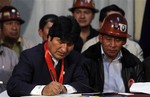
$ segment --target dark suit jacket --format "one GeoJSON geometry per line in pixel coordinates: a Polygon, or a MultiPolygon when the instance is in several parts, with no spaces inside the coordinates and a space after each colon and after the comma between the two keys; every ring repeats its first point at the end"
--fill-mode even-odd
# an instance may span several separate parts
{"type": "MultiPolygon", "coordinates": [[[[12,75],[7,85],[7,91],[10,97],[11,96],[15,96],[30,95],[30,93],[35,86],[38,85],[45,85],[49,84],[52,80],[50,76],[50,75],[44,56],[44,48],[43,44],[40,44],[30,49],[26,50],[21,53],[18,65],[15,67],[12,75]]],[[[65,58],[65,68],[64,83],[62,84],[68,84],[74,87],[77,91],[78,92],[89,92],[88,88],[84,85],[81,83],[88,85],[88,79],[84,74],[80,64],[82,59],[82,55],[77,52],[73,51],[65,58]]]]}
{"type": "MultiPolygon", "coordinates": [[[[89,60],[87,60],[85,65],[83,65],[86,71],[87,71],[87,75],[89,76],[90,82],[90,86],[94,88],[96,92],[103,92],[104,84],[104,67],[101,51],[101,47],[100,49],[101,45],[100,42],[99,42],[94,45],[90,46],[87,50],[82,53],[87,59],[91,59],[89,60]]],[[[121,71],[122,79],[124,83],[125,88],[125,92],[129,92],[128,82],[132,79],[136,82],[140,82],[143,81],[143,73],[144,75],[143,69],[143,65],[141,61],[134,55],[127,50],[126,48],[122,48],[121,50],[122,54],[122,59],[121,57],[120,61],[122,64],[122,69],[121,71]]]]}

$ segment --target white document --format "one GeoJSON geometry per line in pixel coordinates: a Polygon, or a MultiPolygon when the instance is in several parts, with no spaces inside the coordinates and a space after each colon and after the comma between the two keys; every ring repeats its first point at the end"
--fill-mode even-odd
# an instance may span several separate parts
{"type": "Polygon", "coordinates": [[[150,82],[139,82],[137,83],[133,83],[131,87],[130,88],[130,92],[137,93],[143,93],[150,94],[150,82]]]}
{"type": "MultiPolygon", "coordinates": [[[[82,97],[82,94],[58,94],[60,95],[52,96],[20,96],[23,97],[82,97]]],[[[0,97],[1,97],[1,96],[0,95],[0,97]]]]}
{"type": "Polygon", "coordinates": [[[20,96],[23,97],[62,97],[60,96],[20,96]]]}
{"type": "Polygon", "coordinates": [[[6,90],[4,91],[1,93],[0,92],[0,97],[9,97],[6,90]]]}

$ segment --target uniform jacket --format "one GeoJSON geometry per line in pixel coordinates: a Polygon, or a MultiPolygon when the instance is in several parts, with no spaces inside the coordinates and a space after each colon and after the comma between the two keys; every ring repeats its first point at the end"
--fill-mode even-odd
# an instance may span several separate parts
{"type": "MultiPolygon", "coordinates": [[[[104,82],[104,69],[102,59],[100,44],[101,45],[99,42],[94,45],[90,47],[85,51],[83,53],[84,56],[87,57],[87,61],[85,61],[89,64],[85,64],[84,67],[85,68],[87,72],[86,72],[89,77],[90,81],[90,86],[94,88],[94,89],[92,90],[97,91],[103,92],[104,82]]],[[[129,80],[133,79],[135,82],[142,81],[143,81],[143,66],[141,62],[137,57],[130,53],[127,49],[123,48],[121,49],[123,57],[121,58],[122,66],[122,76],[125,88],[125,91],[128,92],[129,92],[129,89],[128,84],[129,80]]]]}
{"type": "Polygon", "coordinates": [[[19,39],[18,39],[16,44],[15,44],[13,48],[10,48],[7,43],[5,43],[2,39],[1,43],[2,45],[7,47],[15,51],[17,53],[18,57],[22,51],[32,47],[35,46],[33,42],[28,39],[27,39],[23,37],[19,37],[19,39]],[[17,49],[20,51],[15,50],[17,49]]]}
{"type": "MultiPolygon", "coordinates": [[[[12,75],[7,85],[7,91],[10,97],[11,96],[16,97],[16,96],[29,95],[33,88],[37,85],[45,85],[49,84],[52,80],[50,76],[50,75],[44,56],[44,45],[42,44],[40,44],[30,49],[26,50],[21,53],[18,65],[15,67],[12,75]]],[[[79,62],[80,62],[80,59],[82,59],[79,53],[74,51],[72,51],[65,59],[64,63],[65,65],[64,83],[62,84],[67,84],[73,86],[77,91],[78,92],[88,92],[88,89],[82,84],[81,83],[87,84],[88,86],[88,79],[84,74],[82,70],[79,62]]],[[[57,68],[56,66],[56,71],[60,68],[59,64],[57,68]]]]}
{"type": "MultiPolygon", "coordinates": [[[[79,52],[81,52],[83,44],[84,44],[83,39],[82,41],[81,36],[76,43],[74,47],[75,50],[79,52]]],[[[90,34],[87,38],[87,41],[92,38],[98,35],[100,33],[91,27],[90,28],[90,34]]]]}
{"type": "Polygon", "coordinates": [[[1,51],[0,56],[0,81],[4,82],[2,83],[4,84],[0,84],[0,93],[4,91],[5,89],[6,91],[6,85],[10,77],[15,66],[18,62],[18,57],[16,53],[12,50],[8,48],[1,45],[0,48],[0,53],[1,51]]]}

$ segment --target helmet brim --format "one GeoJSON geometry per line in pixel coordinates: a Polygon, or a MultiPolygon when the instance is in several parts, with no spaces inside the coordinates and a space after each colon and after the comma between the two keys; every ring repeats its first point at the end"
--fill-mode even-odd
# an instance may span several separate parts
{"type": "Polygon", "coordinates": [[[20,22],[20,24],[24,24],[26,22],[24,20],[20,19],[9,19],[5,20],[0,20],[0,22],[4,22],[8,21],[15,20],[20,22]]]}
{"type": "Polygon", "coordinates": [[[125,38],[130,38],[131,36],[132,35],[126,34],[116,34],[108,32],[102,32],[101,30],[97,31],[101,34],[112,36],[116,37],[125,38]]]}
{"type": "Polygon", "coordinates": [[[80,8],[84,8],[91,9],[94,13],[98,13],[100,11],[97,9],[93,8],[81,7],[75,7],[73,8],[72,8],[67,9],[73,13],[75,9],[80,8]]]}

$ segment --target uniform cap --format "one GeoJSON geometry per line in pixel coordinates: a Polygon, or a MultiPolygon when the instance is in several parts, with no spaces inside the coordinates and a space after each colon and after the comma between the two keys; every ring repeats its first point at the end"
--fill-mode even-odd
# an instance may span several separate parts
{"type": "Polygon", "coordinates": [[[112,15],[108,15],[104,20],[104,22],[100,30],[98,31],[102,34],[104,34],[112,36],[121,37],[122,37],[126,38],[131,36],[127,33],[128,27],[127,21],[122,15],[118,14],[110,14],[112,15]]]}
{"type": "Polygon", "coordinates": [[[19,11],[14,7],[12,6],[3,6],[5,7],[1,8],[0,13],[0,22],[3,22],[12,20],[16,20],[20,22],[22,25],[24,22],[25,21],[21,19],[19,11]]]}
{"type": "Polygon", "coordinates": [[[96,9],[95,8],[95,4],[93,0],[74,0],[73,5],[73,7],[68,10],[72,12],[77,8],[86,8],[90,9],[95,13],[96,13],[100,10],[96,9]]]}

